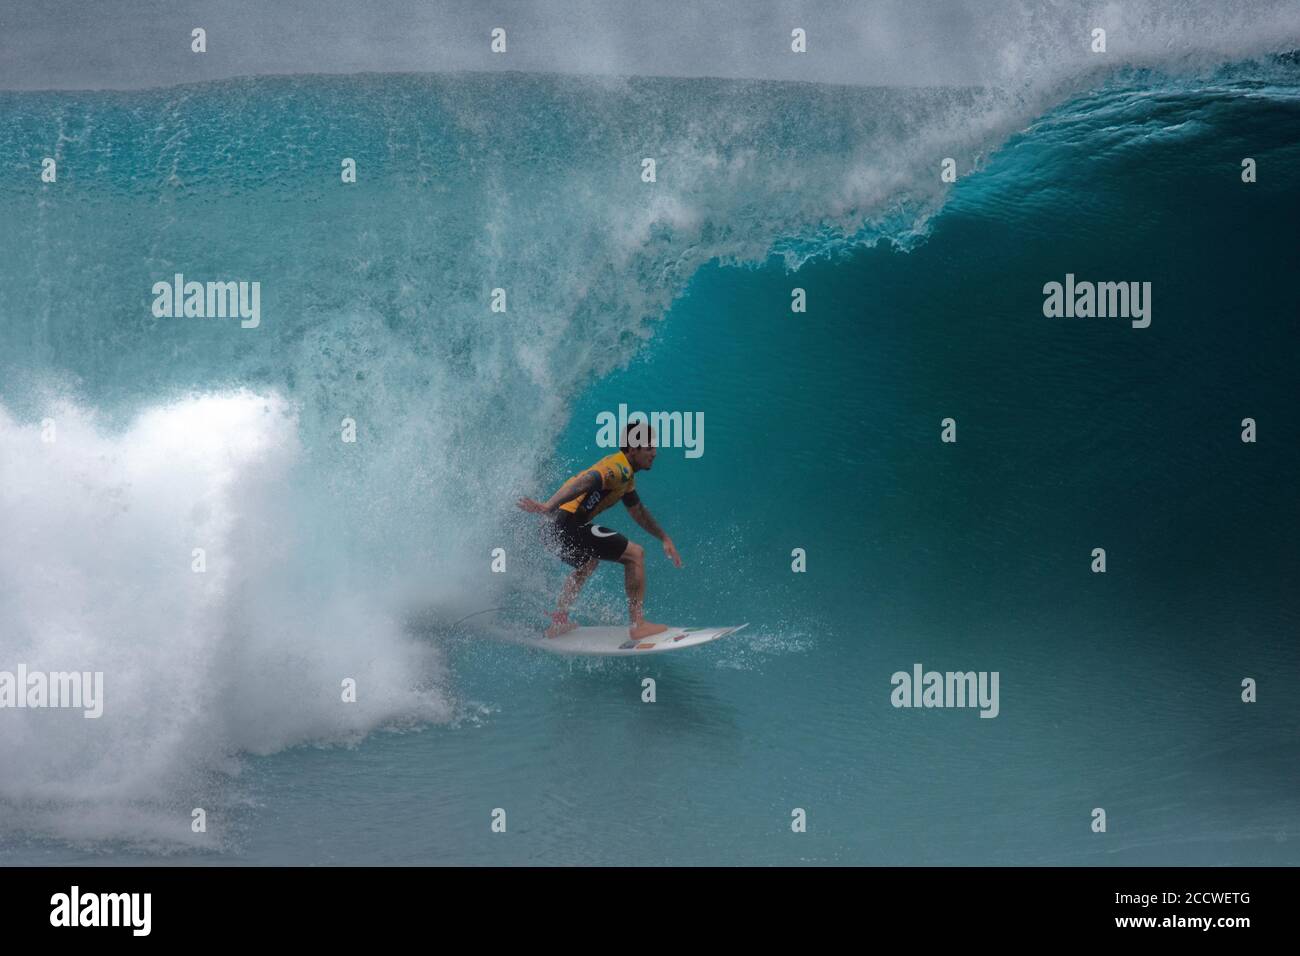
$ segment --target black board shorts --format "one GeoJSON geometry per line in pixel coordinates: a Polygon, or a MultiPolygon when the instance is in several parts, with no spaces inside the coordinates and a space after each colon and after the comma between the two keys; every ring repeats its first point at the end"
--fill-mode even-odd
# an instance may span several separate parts
{"type": "Polygon", "coordinates": [[[588,523],[580,523],[565,512],[560,517],[542,522],[542,542],[546,549],[571,566],[580,567],[594,558],[616,562],[622,556],[629,542],[624,535],[601,526],[588,523]]]}

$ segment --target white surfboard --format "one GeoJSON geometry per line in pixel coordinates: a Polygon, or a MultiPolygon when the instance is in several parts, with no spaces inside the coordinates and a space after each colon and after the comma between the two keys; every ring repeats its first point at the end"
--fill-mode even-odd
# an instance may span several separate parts
{"type": "Polygon", "coordinates": [[[629,639],[627,626],[611,627],[581,627],[555,638],[540,637],[527,643],[558,653],[566,654],[627,656],[676,650],[701,645],[735,633],[748,625],[744,624],[732,627],[690,628],[674,627],[639,641],[629,639]]]}

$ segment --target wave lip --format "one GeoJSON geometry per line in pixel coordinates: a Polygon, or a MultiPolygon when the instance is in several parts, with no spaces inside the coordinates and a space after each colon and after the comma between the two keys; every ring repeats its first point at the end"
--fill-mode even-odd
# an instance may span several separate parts
{"type": "Polygon", "coordinates": [[[604,76],[715,77],[860,85],[1044,85],[1097,63],[1090,46],[1093,29],[1105,28],[1109,63],[1166,63],[1191,56],[1236,58],[1300,47],[1300,13],[1294,0],[1134,0],[1096,5],[1047,0],[990,3],[984,0],[883,0],[810,4],[791,11],[786,4],[756,4],[750,0],[656,0],[604,0],[599,4],[575,4],[570,0],[478,0],[470,17],[462,0],[388,0],[382,5],[355,4],[349,0],[228,0],[218,11],[202,0],[175,0],[148,11],[148,24],[130,9],[108,13],[75,0],[47,0],[5,19],[6,51],[0,59],[0,89],[142,88],[251,75],[428,71],[431,64],[446,72],[502,70],[604,76]],[[221,38],[219,51],[196,57],[185,42],[160,42],[160,37],[187,37],[197,22],[221,38]],[[510,41],[507,55],[489,50],[488,22],[505,27],[510,41]],[[791,53],[791,31],[796,27],[807,31],[807,54],[791,53]]]}

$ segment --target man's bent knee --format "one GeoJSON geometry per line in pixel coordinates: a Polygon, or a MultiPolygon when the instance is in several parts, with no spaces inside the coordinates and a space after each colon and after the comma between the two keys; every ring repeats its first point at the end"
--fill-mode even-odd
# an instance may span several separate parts
{"type": "Polygon", "coordinates": [[[623,563],[642,563],[644,558],[644,548],[638,544],[630,542],[619,559],[623,563]]]}

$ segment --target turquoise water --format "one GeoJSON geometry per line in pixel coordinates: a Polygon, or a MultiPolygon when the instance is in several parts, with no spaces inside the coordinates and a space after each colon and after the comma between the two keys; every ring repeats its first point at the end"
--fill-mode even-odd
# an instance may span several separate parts
{"type": "MultiPolygon", "coordinates": [[[[0,860],[29,862],[384,863],[1296,864],[1298,843],[1297,452],[1294,222],[1300,212],[1300,74],[1284,59],[1186,77],[1127,72],[1038,107],[983,91],[889,91],[779,84],[474,76],[251,80],[137,94],[0,94],[0,156],[33,170],[58,126],[62,188],[0,185],[0,373],[5,525],[2,660],[104,669],[109,696],[101,722],[22,712],[0,740],[0,860]],[[637,488],[687,560],[676,571],[620,510],[606,522],[648,545],[651,615],[672,622],[751,625],[714,646],[653,659],[572,662],[500,641],[538,623],[564,571],[533,549],[533,525],[511,507],[596,459],[596,414],[628,407],[705,413],[705,455],[665,448],[637,488]],[[149,286],[173,273],[263,281],[263,328],[151,318],[149,286]],[[1066,276],[1153,283],[1151,328],[1112,319],[1044,319],[1041,287],[1066,276]],[[925,668],[1000,672],[1000,714],[893,708],[890,675],[925,668]],[[34,437],[45,416],[62,424],[56,454],[42,456],[34,437]],[[958,183],[940,184],[934,155],[958,157],[958,183]],[[637,178],[646,152],[662,158],[653,191],[637,178]],[[357,158],[360,182],[338,184],[337,156],[357,158]],[[341,676],[358,679],[358,704],[336,702],[341,676]],[[197,541],[213,555],[206,577],[189,569],[197,541]],[[485,309],[495,286],[510,292],[506,316],[485,309]],[[344,414],[360,423],[355,446],[337,441],[344,414]],[[209,833],[189,833],[195,806],[210,811],[209,833]],[[1107,574],[1089,573],[1092,548],[1107,549],[1107,574]],[[1242,156],[1258,161],[1259,182],[1240,182],[1242,156]],[[1241,678],[1258,680],[1258,703],[1240,702],[1241,678]],[[1257,444],[1238,440],[1245,416],[1260,423],[1257,444]],[[1093,807],[1107,809],[1108,833],[1089,832],[1093,807]],[[791,573],[791,549],[807,549],[807,573],[791,573]],[[808,312],[789,311],[793,287],[807,290],[808,312]],[[807,810],[807,833],[790,832],[791,809],[807,810]],[[508,833],[490,832],[493,808],[507,810],[508,833]],[[947,416],[957,420],[957,444],[938,441],[947,416]],[[489,571],[494,547],[506,549],[507,573],[489,571]],[[656,679],[657,702],[641,703],[644,677],[656,679]]],[[[578,607],[585,623],[621,619],[621,574],[602,568],[578,607]]]]}

